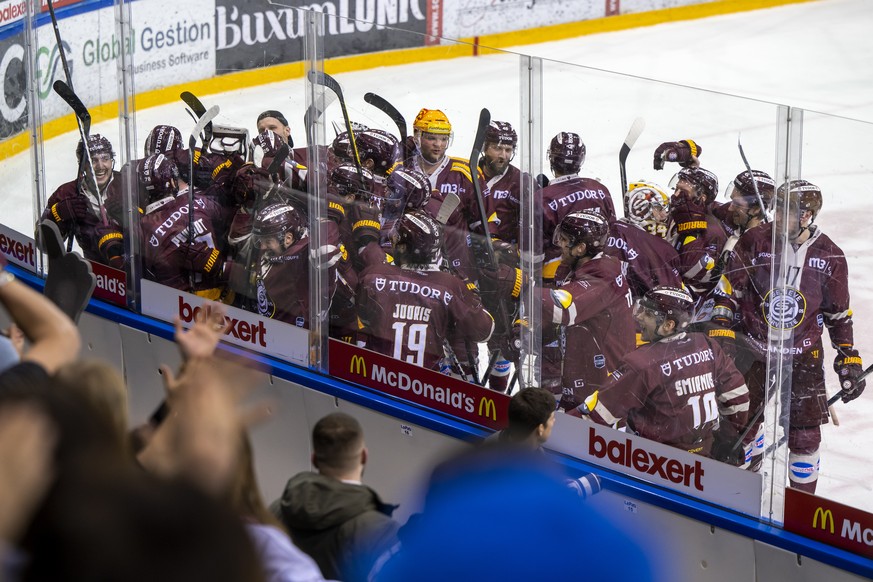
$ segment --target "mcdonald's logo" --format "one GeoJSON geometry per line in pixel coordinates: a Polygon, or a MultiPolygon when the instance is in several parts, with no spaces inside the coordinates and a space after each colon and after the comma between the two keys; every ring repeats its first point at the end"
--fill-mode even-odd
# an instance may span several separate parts
{"type": "Polygon", "coordinates": [[[821,530],[828,530],[830,534],[834,534],[834,521],[832,511],[829,509],[826,510],[819,506],[815,511],[812,524],[813,528],[819,527],[819,519],[821,519],[821,530]]]}
{"type": "Polygon", "coordinates": [[[496,422],[497,418],[496,406],[495,401],[491,398],[486,397],[482,397],[479,403],[478,412],[479,416],[488,418],[489,417],[496,422]]]}
{"type": "Polygon", "coordinates": [[[363,356],[357,355],[353,355],[350,362],[349,372],[355,374],[359,375],[366,378],[367,376],[367,368],[366,363],[363,356]]]}

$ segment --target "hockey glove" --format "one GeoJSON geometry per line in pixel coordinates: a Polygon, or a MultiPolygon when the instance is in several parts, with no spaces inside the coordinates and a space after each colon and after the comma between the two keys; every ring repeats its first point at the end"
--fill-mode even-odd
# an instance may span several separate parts
{"type": "Polygon", "coordinates": [[[529,322],[525,319],[516,319],[513,324],[507,344],[507,353],[503,354],[510,360],[514,362],[519,362],[522,343],[522,328],[529,328],[529,322]]]}
{"type": "Polygon", "coordinates": [[[499,239],[493,237],[492,244],[496,260],[501,264],[510,266],[514,268],[519,266],[520,259],[517,246],[499,239]]]}
{"type": "Polygon", "coordinates": [[[858,378],[863,372],[862,361],[858,353],[854,348],[846,347],[839,347],[837,356],[834,363],[834,369],[839,377],[841,388],[841,400],[845,403],[849,402],[859,397],[863,392],[866,385],[866,380],[858,378]]]}
{"type": "Polygon", "coordinates": [[[489,269],[483,269],[481,273],[485,281],[483,281],[488,289],[496,290],[498,298],[502,300],[516,301],[519,297],[523,281],[522,273],[520,269],[511,267],[505,264],[500,264],[497,270],[489,269]]]}
{"type": "Polygon", "coordinates": [[[706,216],[707,212],[704,198],[693,199],[683,194],[672,195],[671,202],[671,216],[676,226],[677,232],[680,237],[684,237],[688,235],[696,235],[705,232],[707,228],[706,216]]]}
{"type": "Polygon", "coordinates": [[[264,131],[255,136],[252,141],[253,146],[262,148],[264,158],[274,158],[280,147],[283,143],[280,136],[271,130],[264,130],[264,131]]]}
{"type": "Polygon", "coordinates": [[[653,165],[655,170],[663,170],[665,162],[674,162],[678,163],[683,167],[694,167],[697,163],[696,159],[702,154],[702,147],[692,140],[689,139],[676,142],[665,142],[658,146],[654,153],[654,160],[653,165]]]}
{"type": "Polygon", "coordinates": [[[65,198],[52,205],[50,215],[58,223],[69,221],[76,222],[82,221],[91,211],[89,202],[84,196],[77,194],[77,195],[65,198]]]}
{"type": "Polygon", "coordinates": [[[352,234],[358,248],[362,248],[372,241],[379,242],[381,224],[380,223],[380,213],[378,207],[372,205],[365,201],[358,201],[351,204],[348,213],[350,223],[352,227],[352,234]]]}
{"type": "Polygon", "coordinates": [[[98,250],[105,264],[117,269],[122,269],[124,266],[124,242],[122,233],[116,227],[112,226],[98,225],[95,229],[95,233],[98,239],[98,250]]]}
{"type": "Polygon", "coordinates": [[[195,242],[191,244],[184,243],[179,249],[184,252],[184,264],[186,269],[193,272],[209,274],[215,272],[220,272],[221,264],[219,251],[210,247],[205,242],[195,242]]]}
{"type": "Polygon", "coordinates": [[[258,195],[266,192],[272,183],[267,171],[257,167],[253,164],[247,163],[236,172],[231,189],[232,199],[237,205],[243,206],[247,206],[251,205],[258,195]]]}

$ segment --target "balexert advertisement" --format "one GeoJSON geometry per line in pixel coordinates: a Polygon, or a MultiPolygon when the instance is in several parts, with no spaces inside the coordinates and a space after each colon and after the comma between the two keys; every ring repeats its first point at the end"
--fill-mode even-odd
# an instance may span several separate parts
{"type": "Polygon", "coordinates": [[[759,516],[762,480],[760,475],[720,462],[632,434],[559,413],[547,446],[554,450],[630,476],[750,515],[759,516]]]}
{"type": "MultiPolygon", "coordinates": [[[[309,343],[307,330],[269,319],[237,308],[227,307],[226,321],[228,326],[224,339],[229,343],[261,353],[273,356],[296,365],[308,366],[309,343]]],[[[178,316],[184,327],[188,328],[197,318],[204,305],[207,301],[200,297],[143,279],[141,283],[142,313],[172,324],[178,316]]]]}

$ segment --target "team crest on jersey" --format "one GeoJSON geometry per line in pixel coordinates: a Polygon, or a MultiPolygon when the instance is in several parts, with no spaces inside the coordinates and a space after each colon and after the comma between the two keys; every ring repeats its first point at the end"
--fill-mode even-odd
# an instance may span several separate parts
{"type": "Polygon", "coordinates": [[[598,354],[594,356],[594,364],[595,368],[600,369],[604,368],[606,365],[606,361],[605,356],[601,354],[598,354]]]}
{"type": "Polygon", "coordinates": [[[762,308],[765,319],[771,328],[779,330],[788,330],[797,327],[804,319],[807,306],[805,297],[799,290],[788,287],[784,289],[773,289],[765,296],[762,308]]]}
{"type": "Polygon", "coordinates": [[[375,281],[375,285],[376,289],[380,292],[384,290],[386,283],[387,282],[385,278],[381,277],[377,277],[375,281]]]}
{"type": "Polygon", "coordinates": [[[262,279],[258,279],[257,284],[257,309],[259,314],[267,317],[272,318],[275,313],[275,306],[267,292],[262,279]]]}
{"type": "Polygon", "coordinates": [[[670,376],[672,373],[672,367],[670,362],[665,362],[661,364],[660,363],[660,367],[662,372],[665,376],[670,376]]]}

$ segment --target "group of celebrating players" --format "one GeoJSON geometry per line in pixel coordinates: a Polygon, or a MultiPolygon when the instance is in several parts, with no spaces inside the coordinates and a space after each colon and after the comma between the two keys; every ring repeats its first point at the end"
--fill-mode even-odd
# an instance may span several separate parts
{"type": "Polygon", "coordinates": [[[822,424],[828,422],[821,330],[828,327],[844,402],[858,397],[864,389],[861,360],[854,346],[845,255],[814,222],[823,205],[820,188],[802,179],[779,185],[762,170],[742,171],[729,183],[726,202],[718,202],[718,177],[699,165],[702,147],[691,139],[664,143],[654,151],[654,170],[672,162],[680,165],[669,190],[649,180],[631,183],[623,193],[624,217],[618,218],[609,189],[598,180],[579,175],[587,150],[579,134],[562,131],[552,138],[547,153],[553,178],[531,179],[512,164],[519,138],[509,122],[491,121],[478,160],[450,157],[453,127],[442,110],[422,109],[413,121],[413,134],[404,141],[387,131],[351,124],[310,165],[307,148],[292,148],[290,125],[279,111],[267,110],[257,118],[257,134],[251,142],[246,131],[216,127],[193,152],[184,148],[178,128],[157,125],[146,139],[144,157],[115,172],[113,145],[96,133],[78,146],[79,176],[52,193],[42,218],[56,221],[64,236],[74,236],[86,258],[120,268],[137,259],[148,279],[302,327],[310,327],[309,289],[311,266],[328,277],[330,335],[417,365],[454,374],[501,391],[512,390],[527,354],[518,353],[527,320],[518,303],[527,275],[539,281],[533,302],[543,321],[539,384],[554,393],[557,409],[752,470],[759,468],[764,451],[761,409],[775,388],[767,382],[767,359],[773,332],[783,335],[785,350],[770,355],[790,367],[791,398],[788,438],[791,486],[815,491],[822,424]],[[534,245],[535,274],[519,270],[520,208],[525,183],[531,185],[542,230],[542,243],[534,245]],[[129,212],[139,213],[141,257],[127,255],[122,225],[129,212]],[[310,222],[308,193],[326,176],[327,218],[310,222]],[[484,342],[492,355],[483,375],[477,356],[484,342]],[[771,281],[775,256],[786,257],[778,281],[771,281]],[[255,149],[264,154],[259,165],[252,161],[255,149]],[[134,191],[132,209],[123,198],[134,191]]]}

